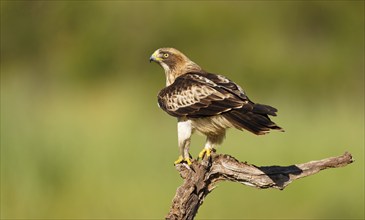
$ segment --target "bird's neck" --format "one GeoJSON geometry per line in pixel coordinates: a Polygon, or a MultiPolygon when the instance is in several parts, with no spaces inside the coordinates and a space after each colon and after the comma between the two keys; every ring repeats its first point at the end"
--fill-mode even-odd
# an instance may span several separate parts
{"type": "Polygon", "coordinates": [[[164,67],[166,78],[166,87],[170,85],[174,82],[176,78],[184,74],[191,72],[198,72],[202,71],[202,68],[200,66],[193,62],[189,60],[185,65],[177,66],[173,69],[171,69],[166,66],[166,68],[164,67]]]}

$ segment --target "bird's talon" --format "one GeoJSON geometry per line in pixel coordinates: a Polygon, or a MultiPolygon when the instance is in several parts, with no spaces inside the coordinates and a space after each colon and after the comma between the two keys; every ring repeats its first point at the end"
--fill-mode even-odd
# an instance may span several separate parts
{"type": "Polygon", "coordinates": [[[205,156],[210,157],[211,153],[211,149],[208,149],[204,148],[199,154],[199,158],[202,159],[203,159],[204,155],[207,155],[205,156]]]}
{"type": "Polygon", "coordinates": [[[190,166],[192,163],[190,159],[191,158],[186,158],[185,161],[187,164],[188,165],[190,166]]]}
{"type": "Polygon", "coordinates": [[[176,161],[174,161],[174,163],[175,165],[181,163],[183,161],[183,157],[181,156],[180,155],[176,161]]]}
{"type": "Polygon", "coordinates": [[[181,156],[177,157],[179,158],[174,162],[174,166],[175,165],[182,163],[185,163],[183,162],[187,163],[188,166],[189,164],[189,167],[192,163],[190,159],[191,158],[184,158],[181,156]]]}

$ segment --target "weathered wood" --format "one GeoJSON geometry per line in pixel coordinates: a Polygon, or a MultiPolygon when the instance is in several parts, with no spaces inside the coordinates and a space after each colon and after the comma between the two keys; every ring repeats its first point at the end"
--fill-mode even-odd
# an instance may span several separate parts
{"type": "Polygon", "coordinates": [[[315,174],[322,170],[329,168],[335,168],[348,165],[354,161],[350,153],[346,152],[343,155],[305,163],[301,164],[286,166],[257,166],[244,162],[240,162],[231,156],[212,153],[211,158],[200,161],[192,160],[192,164],[190,167],[185,164],[178,164],[176,168],[185,182],[177,189],[170,211],[165,219],[174,220],[189,220],[194,218],[200,206],[203,202],[205,197],[214,189],[216,184],[221,181],[229,181],[236,182],[261,189],[274,188],[282,190],[294,180],[315,174]]]}

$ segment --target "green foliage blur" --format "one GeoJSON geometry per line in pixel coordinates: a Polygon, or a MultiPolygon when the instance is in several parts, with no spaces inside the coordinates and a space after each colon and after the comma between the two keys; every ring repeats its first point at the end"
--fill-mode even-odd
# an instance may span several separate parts
{"type": "MultiPolygon", "coordinates": [[[[286,129],[285,133],[276,132],[259,137],[246,132],[229,130],[225,143],[218,149],[219,153],[231,154],[240,160],[259,165],[288,165],[340,155],[346,151],[352,152],[356,162],[344,168],[332,169],[295,182],[283,191],[256,189],[231,183],[221,183],[217,189],[207,197],[196,219],[364,219],[364,1],[116,1],[1,1],[1,219],[162,219],[167,213],[176,189],[182,182],[172,163],[178,157],[176,121],[157,107],[156,94],[164,87],[165,77],[161,68],[148,62],[149,56],[159,47],[176,47],[208,71],[225,75],[242,86],[253,101],[271,105],[279,109],[279,115],[273,120],[286,129]]],[[[191,153],[195,158],[203,146],[204,138],[196,134],[192,140],[191,153]]]]}

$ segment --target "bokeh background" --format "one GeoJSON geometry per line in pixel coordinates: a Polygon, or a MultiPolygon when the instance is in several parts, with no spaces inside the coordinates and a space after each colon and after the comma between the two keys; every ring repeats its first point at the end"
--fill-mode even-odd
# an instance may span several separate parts
{"type": "MultiPolygon", "coordinates": [[[[259,165],[288,165],[340,155],[347,151],[352,153],[357,162],[344,168],[328,170],[295,182],[283,191],[270,189],[260,190],[227,182],[223,183],[207,197],[196,219],[364,219],[364,1],[171,1],[1,1],[1,218],[6,219],[162,219],[167,213],[176,189],[182,182],[172,163],[178,157],[176,121],[157,107],[156,95],[165,83],[163,71],[159,66],[148,62],[149,56],[159,47],[176,47],[208,71],[223,74],[240,84],[254,101],[272,105],[279,109],[279,116],[273,120],[286,129],[286,133],[274,132],[269,135],[257,137],[247,132],[229,131],[225,142],[218,152],[232,155],[240,160],[259,165]]],[[[203,146],[204,138],[196,134],[192,141],[191,154],[196,156],[203,146]]]]}

